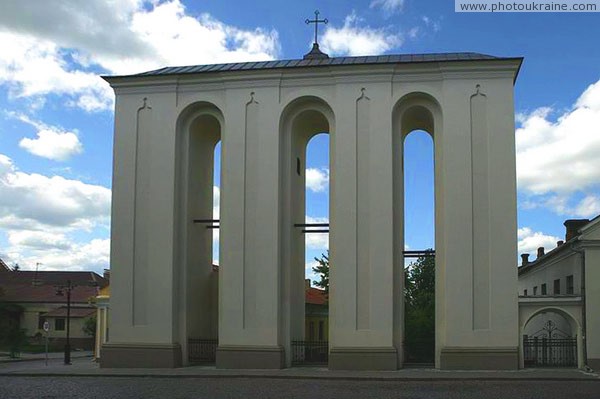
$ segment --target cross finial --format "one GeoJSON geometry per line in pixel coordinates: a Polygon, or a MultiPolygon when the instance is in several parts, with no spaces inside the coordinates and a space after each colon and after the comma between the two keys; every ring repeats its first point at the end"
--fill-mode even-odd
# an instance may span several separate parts
{"type": "Polygon", "coordinates": [[[321,23],[326,24],[329,22],[327,18],[323,19],[319,19],[319,13],[318,9],[315,12],[315,20],[306,19],[305,22],[307,24],[315,23],[314,41],[313,44],[312,49],[309,53],[304,56],[304,59],[324,59],[329,58],[328,55],[320,51],[318,41],[318,24],[321,23]]]}
{"type": "Polygon", "coordinates": [[[314,23],[315,25],[314,44],[318,44],[318,25],[319,23],[328,24],[328,20],[327,18],[319,20],[319,14],[320,14],[318,10],[315,10],[315,19],[313,20],[306,19],[304,23],[309,24],[314,23]]]}

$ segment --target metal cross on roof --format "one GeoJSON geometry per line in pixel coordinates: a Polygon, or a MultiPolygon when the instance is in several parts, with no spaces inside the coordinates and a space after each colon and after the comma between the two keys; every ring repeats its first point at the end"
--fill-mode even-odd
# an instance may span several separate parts
{"type": "Polygon", "coordinates": [[[309,24],[314,23],[315,25],[314,42],[311,51],[305,55],[304,55],[303,59],[324,59],[329,58],[328,55],[320,51],[318,41],[318,23],[328,24],[328,19],[319,19],[319,12],[317,9],[315,12],[315,20],[306,19],[304,23],[309,24]]]}
{"type": "Polygon", "coordinates": [[[328,20],[327,18],[320,20],[319,18],[319,14],[320,14],[318,10],[315,10],[315,19],[313,20],[306,19],[305,22],[307,25],[313,23],[315,24],[315,30],[314,43],[318,45],[318,25],[319,23],[328,24],[328,20]]]}

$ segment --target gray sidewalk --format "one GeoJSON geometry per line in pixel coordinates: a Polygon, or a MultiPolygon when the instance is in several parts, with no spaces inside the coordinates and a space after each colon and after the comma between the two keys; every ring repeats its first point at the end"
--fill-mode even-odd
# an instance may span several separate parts
{"type": "Polygon", "coordinates": [[[173,369],[112,369],[100,368],[91,357],[85,358],[74,358],[71,366],[62,364],[62,358],[53,358],[46,367],[43,361],[0,363],[0,376],[14,375],[25,376],[116,377],[206,378],[259,378],[282,379],[303,379],[392,381],[397,380],[411,381],[434,380],[442,381],[457,380],[550,380],[554,381],[567,380],[587,380],[600,382],[600,375],[596,373],[589,373],[574,369],[530,369],[514,371],[450,371],[430,369],[405,369],[394,371],[334,371],[323,368],[309,367],[278,370],[223,370],[217,369],[213,366],[196,366],[173,369]]]}
{"type": "MultiPolygon", "coordinates": [[[[17,362],[26,361],[45,360],[45,353],[21,353],[18,358],[10,358],[8,353],[1,352],[0,355],[0,364],[17,362]]],[[[90,357],[94,356],[92,351],[71,351],[71,359],[79,358],[90,357]]],[[[64,352],[49,352],[48,355],[48,359],[64,359],[64,352]]]]}

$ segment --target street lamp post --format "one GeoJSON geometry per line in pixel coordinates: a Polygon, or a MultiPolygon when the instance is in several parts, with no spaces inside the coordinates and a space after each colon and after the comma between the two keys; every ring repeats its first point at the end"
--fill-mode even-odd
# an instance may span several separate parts
{"type": "Polygon", "coordinates": [[[69,279],[65,285],[58,286],[56,294],[59,296],[63,296],[66,290],[67,302],[67,307],[66,330],[66,343],[64,349],[64,365],[71,365],[70,334],[70,319],[71,297],[71,292],[73,288],[75,288],[70,279],[69,279]]]}

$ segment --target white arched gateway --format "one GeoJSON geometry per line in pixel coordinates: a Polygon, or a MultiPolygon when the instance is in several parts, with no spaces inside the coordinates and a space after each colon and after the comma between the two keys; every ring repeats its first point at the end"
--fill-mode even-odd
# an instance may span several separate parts
{"type": "Polygon", "coordinates": [[[516,206],[513,85],[522,60],[471,53],[395,55],[294,60],[166,68],[136,75],[107,77],[116,94],[111,263],[112,267],[110,341],[102,347],[102,367],[173,367],[189,364],[187,342],[191,337],[217,341],[216,366],[222,368],[278,368],[291,366],[290,341],[303,338],[302,318],[304,252],[301,226],[304,221],[304,161],[307,141],[316,133],[330,133],[330,259],[331,263],[329,367],[335,369],[395,369],[403,367],[404,324],[403,285],[404,259],[403,138],[413,130],[425,130],[433,137],[435,159],[436,367],[447,369],[516,369],[519,364],[519,335],[516,267],[516,206]],[[206,227],[220,227],[218,306],[210,292],[211,240],[206,227]],[[211,194],[214,146],[222,140],[220,218],[213,218],[211,194]]]}

